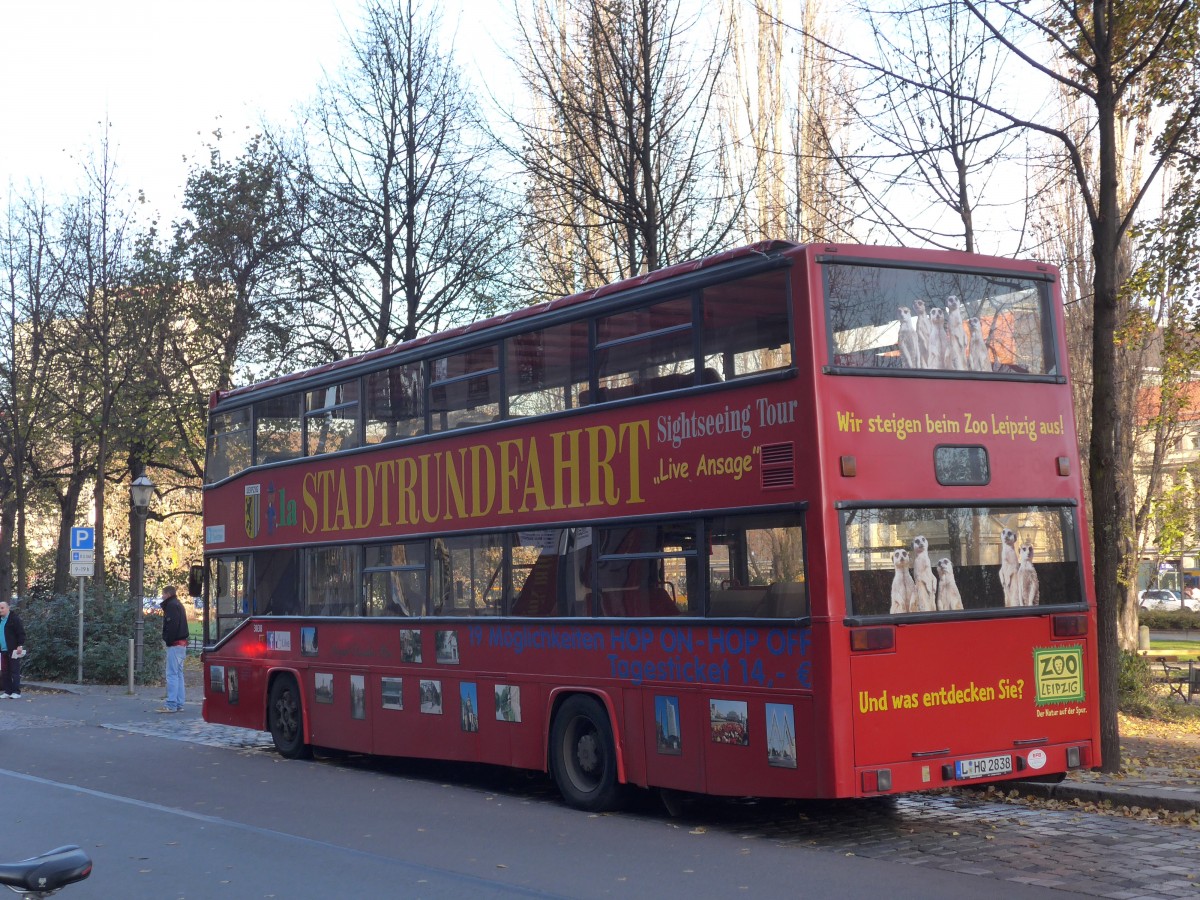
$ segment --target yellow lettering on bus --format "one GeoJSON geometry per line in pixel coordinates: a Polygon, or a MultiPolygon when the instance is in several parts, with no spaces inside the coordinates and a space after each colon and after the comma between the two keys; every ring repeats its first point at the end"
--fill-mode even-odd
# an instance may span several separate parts
{"type": "Polygon", "coordinates": [[[334,472],[325,468],[317,473],[317,488],[321,498],[321,508],[319,526],[320,531],[324,532],[332,530],[330,509],[331,491],[334,472]]]}
{"type": "Polygon", "coordinates": [[[316,488],[316,473],[308,472],[304,475],[302,487],[302,502],[304,506],[304,513],[302,519],[302,530],[307,534],[313,533],[317,527],[317,502],[314,492],[316,488]]]}
{"type": "Polygon", "coordinates": [[[445,519],[449,520],[455,517],[462,518],[467,517],[465,494],[462,478],[464,473],[467,469],[467,448],[461,448],[458,452],[461,463],[461,468],[456,464],[452,455],[447,453],[444,460],[447,491],[446,508],[443,515],[445,519]],[[453,501],[453,513],[450,507],[453,501]]]}
{"type": "Polygon", "coordinates": [[[407,457],[397,461],[399,470],[397,480],[397,512],[396,525],[417,524],[417,501],[415,489],[417,478],[417,471],[415,459],[407,457]]]}
{"type": "Polygon", "coordinates": [[[540,463],[536,440],[530,439],[525,469],[524,486],[520,511],[525,513],[531,509],[538,511],[546,510],[548,507],[545,500],[540,463]],[[529,504],[532,498],[532,506],[529,504]]]}
{"type": "Polygon", "coordinates": [[[363,529],[369,526],[373,519],[376,494],[374,474],[370,465],[355,465],[355,490],[354,494],[355,506],[354,529],[363,529]]]}
{"type": "Polygon", "coordinates": [[[553,491],[555,500],[552,509],[577,508],[583,505],[581,497],[581,470],[579,440],[582,429],[576,429],[566,432],[558,432],[551,434],[553,449],[553,491]]]}
{"type": "Polygon", "coordinates": [[[616,489],[612,462],[617,450],[616,435],[611,427],[602,425],[585,428],[588,435],[590,461],[588,506],[604,505],[613,506],[618,502],[619,494],[616,489]],[[601,439],[603,435],[605,449],[601,452],[601,439]]]}
{"type": "Polygon", "coordinates": [[[620,430],[622,445],[626,449],[628,458],[629,490],[628,503],[643,503],[644,499],[641,494],[641,482],[640,453],[643,445],[648,448],[650,428],[649,420],[638,420],[638,421],[622,423],[620,430]]]}
{"type": "Polygon", "coordinates": [[[504,440],[499,443],[500,458],[499,467],[499,478],[501,489],[501,495],[499,513],[507,515],[513,513],[512,500],[512,494],[518,487],[517,481],[518,477],[517,468],[523,458],[520,440],[504,440]]]}
{"type": "Polygon", "coordinates": [[[343,531],[351,528],[350,504],[351,496],[347,486],[345,470],[338,472],[337,483],[336,511],[335,516],[337,524],[333,526],[333,530],[343,531]]]}
{"type": "Polygon", "coordinates": [[[471,449],[472,464],[471,468],[472,494],[471,517],[481,517],[490,512],[495,501],[497,485],[495,459],[491,449],[485,445],[474,445],[471,449]]]}
{"type": "Polygon", "coordinates": [[[393,458],[375,463],[375,482],[378,489],[377,493],[380,503],[379,525],[386,527],[392,525],[390,510],[391,490],[391,483],[395,480],[396,462],[393,458]]]}
{"type": "Polygon", "coordinates": [[[436,523],[440,515],[441,485],[441,465],[437,466],[439,471],[431,476],[430,469],[430,460],[439,461],[441,454],[423,454],[419,457],[420,469],[421,517],[424,522],[430,524],[436,523]],[[438,502],[436,506],[431,501],[431,494],[438,502]]]}

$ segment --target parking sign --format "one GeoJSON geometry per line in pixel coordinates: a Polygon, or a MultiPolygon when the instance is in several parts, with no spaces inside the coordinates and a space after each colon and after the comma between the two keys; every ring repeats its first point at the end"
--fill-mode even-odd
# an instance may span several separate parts
{"type": "Polygon", "coordinates": [[[95,538],[95,531],[94,527],[73,527],[71,530],[71,550],[94,550],[95,538]]]}

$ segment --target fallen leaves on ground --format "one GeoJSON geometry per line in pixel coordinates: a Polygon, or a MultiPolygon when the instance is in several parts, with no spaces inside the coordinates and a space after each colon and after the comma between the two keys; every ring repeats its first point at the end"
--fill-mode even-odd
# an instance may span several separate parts
{"type": "MultiPolygon", "coordinates": [[[[1200,706],[1176,704],[1169,706],[1168,715],[1145,718],[1118,713],[1118,726],[1121,739],[1122,761],[1120,773],[1106,773],[1090,771],[1072,772],[1071,781],[1119,783],[1126,782],[1149,782],[1163,786],[1200,786],[1200,706]]],[[[984,794],[996,802],[1017,803],[1036,808],[1086,812],[1125,817],[1200,830],[1200,814],[1196,811],[1175,811],[1075,800],[1053,800],[1021,795],[1018,790],[989,787],[984,794]]]]}

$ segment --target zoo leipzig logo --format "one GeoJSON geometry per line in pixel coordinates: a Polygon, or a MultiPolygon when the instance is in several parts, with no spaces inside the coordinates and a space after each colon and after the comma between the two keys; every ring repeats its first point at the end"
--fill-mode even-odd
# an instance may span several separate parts
{"type": "Polygon", "coordinates": [[[1083,681],[1083,645],[1034,649],[1036,705],[1040,706],[1073,702],[1081,702],[1085,700],[1083,681]]]}

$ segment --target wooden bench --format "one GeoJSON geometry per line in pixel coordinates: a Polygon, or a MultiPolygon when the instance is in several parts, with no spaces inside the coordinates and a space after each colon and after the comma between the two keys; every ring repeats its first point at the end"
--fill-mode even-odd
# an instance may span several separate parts
{"type": "Polygon", "coordinates": [[[1161,683],[1165,684],[1169,690],[1168,699],[1172,696],[1179,696],[1182,702],[1190,702],[1193,696],[1200,692],[1200,667],[1193,661],[1188,661],[1185,667],[1182,663],[1171,659],[1165,658],[1160,660],[1162,671],[1160,678],[1161,683]]]}

